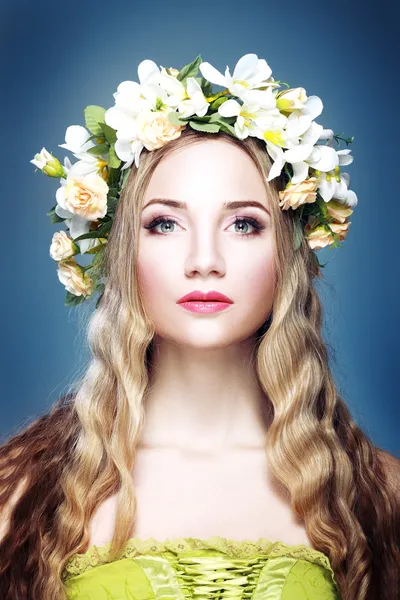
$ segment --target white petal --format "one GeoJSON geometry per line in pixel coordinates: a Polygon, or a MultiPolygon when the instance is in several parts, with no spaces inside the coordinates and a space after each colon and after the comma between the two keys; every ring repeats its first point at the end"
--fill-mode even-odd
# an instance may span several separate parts
{"type": "Polygon", "coordinates": [[[268,88],[267,90],[245,90],[242,95],[243,100],[247,104],[257,104],[264,109],[268,110],[276,108],[276,100],[272,94],[272,88],[268,88]]]}
{"type": "Polygon", "coordinates": [[[358,200],[357,196],[355,192],[351,190],[348,190],[348,195],[346,199],[346,204],[351,207],[353,208],[354,207],[358,204],[358,200]]]}
{"type": "Polygon", "coordinates": [[[319,139],[322,140],[326,140],[332,138],[332,137],[334,133],[332,129],[323,129],[323,131],[322,131],[319,139]]]}
{"type": "Polygon", "coordinates": [[[267,181],[270,181],[276,177],[280,175],[285,162],[283,156],[283,154],[276,159],[271,168],[268,176],[267,181]]]}
{"type": "Polygon", "coordinates": [[[64,218],[68,219],[73,217],[75,215],[68,210],[67,210],[61,207],[60,204],[57,204],[55,208],[55,212],[60,218],[64,218]]]}
{"type": "Polygon", "coordinates": [[[302,136],[302,143],[310,144],[313,146],[319,139],[322,129],[323,131],[323,126],[318,124],[313,121],[312,122],[310,126],[302,136]]]}
{"type": "Polygon", "coordinates": [[[118,157],[123,161],[129,161],[132,157],[132,144],[130,141],[117,139],[115,143],[115,151],[118,157]]]}
{"type": "Polygon", "coordinates": [[[252,52],[241,57],[238,61],[236,65],[232,76],[234,80],[238,79],[244,81],[256,71],[258,64],[258,56],[252,52]]]}
{"type": "Polygon", "coordinates": [[[299,111],[294,111],[296,112],[291,113],[287,119],[287,123],[286,128],[289,137],[297,137],[303,134],[310,127],[311,123],[310,117],[306,114],[299,111]]]}
{"type": "Polygon", "coordinates": [[[79,152],[87,149],[95,145],[92,141],[88,142],[88,138],[92,135],[85,128],[79,125],[74,125],[68,127],[66,131],[65,138],[66,144],[60,144],[59,147],[65,148],[73,152],[79,152]]]}
{"type": "Polygon", "coordinates": [[[309,165],[316,169],[326,172],[331,170],[339,164],[339,159],[335,150],[325,145],[318,145],[314,146],[314,150],[313,154],[309,157],[307,161],[309,165]]]}
{"type": "Polygon", "coordinates": [[[318,189],[319,192],[325,202],[328,202],[332,197],[334,193],[335,189],[335,184],[333,179],[332,179],[328,182],[325,177],[322,177],[319,184],[318,189]]]}
{"type": "Polygon", "coordinates": [[[105,123],[112,128],[117,131],[119,130],[123,130],[130,122],[134,117],[132,115],[127,113],[115,106],[108,109],[105,113],[105,123]]]}
{"type": "Polygon", "coordinates": [[[345,150],[340,150],[336,151],[339,156],[339,166],[344,166],[348,165],[352,163],[354,159],[354,157],[350,155],[351,149],[343,149],[345,150]]]}
{"type": "Polygon", "coordinates": [[[343,172],[343,174],[341,171],[340,176],[342,180],[343,178],[348,188],[350,184],[350,175],[347,173],[343,172]]]}
{"type": "Polygon", "coordinates": [[[67,210],[66,208],[65,201],[65,189],[64,191],[65,184],[62,184],[56,191],[56,200],[58,204],[62,209],[67,210]]]}
{"type": "Polygon", "coordinates": [[[203,62],[199,65],[199,69],[205,79],[212,83],[226,87],[226,80],[224,76],[214,67],[208,62],[203,62]]]}
{"type": "Polygon", "coordinates": [[[314,95],[313,96],[309,96],[305,104],[304,112],[309,115],[312,120],[313,120],[320,115],[323,109],[323,104],[321,100],[318,96],[314,95]]]}
{"type": "Polygon", "coordinates": [[[294,173],[291,182],[294,184],[299,183],[307,179],[308,175],[308,171],[309,167],[307,163],[303,162],[299,162],[297,163],[291,163],[293,168],[294,173]]]}
{"type": "Polygon", "coordinates": [[[241,106],[237,101],[233,99],[229,99],[218,107],[218,111],[221,116],[226,117],[236,116],[240,114],[241,106]]]}
{"type": "Polygon", "coordinates": [[[295,147],[286,151],[285,154],[285,158],[286,162],[294,163],[297,162],[301,162],[307,159],[310,155],[313,150],[313,146],[309,144],[300,144],[295,147]]]}
{"type": "Polygon", "coordinates": [[[138,66],[138,75],[140,84],[143,84],[149,76],[152,76],[155,72],[160,74],[160,70],[156,63],[149,59],[144,59],[138,66]]]}

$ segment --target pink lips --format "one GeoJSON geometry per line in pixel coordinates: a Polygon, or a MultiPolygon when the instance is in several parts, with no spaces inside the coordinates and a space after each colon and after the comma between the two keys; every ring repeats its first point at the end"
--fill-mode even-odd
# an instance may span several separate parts
{"type": "Polygon", "coordinates": [[[212,290],[206,293],[196,290],[184,296],[177,301],[177,303],[187,310],[194,312],[207,313],[211,313],[224,310],[234,303],[230,298],[219,292],[212,290]]]}

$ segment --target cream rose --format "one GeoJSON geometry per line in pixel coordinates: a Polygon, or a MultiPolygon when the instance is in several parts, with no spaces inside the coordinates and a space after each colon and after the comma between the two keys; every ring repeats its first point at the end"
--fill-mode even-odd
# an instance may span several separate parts
{"type": "Polygon", "coordinates": [[[349,216],[353,213],[353,210],[347,206],[337,201],[332,200],[328,202],[327,201],[326,205],[329,215],[334,218],[336,222],[340,223],[344,223],[349,216]]]}
{"type": "MultiPolygon", "coordinates": [[[[305,236],[311,249],[317,249],[317,250],[333,243],[334,241],[332,234],[321,225],[311,230],[310,224],[305,226],[305,236]]],[[[342,241],[346,238],[351,222],[347,222],[343,223],[330,223],[329,226],[339,237],[339,241],[342,241]]]]}
{"type": "Polygon", "coordinates": [[[304,203],[312,203],[316,201],[316,194],[319,182],[318,178],[312,177],[296,184],[289,184],[285,190],[279,192],[279,197],[281,201],[279,205],[284,210],[291,208],[294,210],[304,203]]]}
{"type": "Polygon", "coordinates": [[[87,175],[68,177],[60,195],[59,204],[65,209],[88,220],[95,220],[105,216],[107,211],[107,194],[109,189],[107,184],[103,178],[96,172],[92,172],[87,175]]]}
{"type": "Polygon", "coordinates": [[[54,233],[51,244],[50,249],[50,255],[53,260],[58,261],[64,260],[70,257],[79,252],[79,248],[68,235],[65,231],[59,231],[54,233]]]}
{"type": "Polygon", "coordinates": [[[177,138],[181,135],[181,130],[185,128],[185,126],[174,126],[168,119],[168,111],[151,111],[147,110],[139,113],[135,121],[137,129],[137,137],[147,149],[151,151],[160,148],[170,141],[177,138]]]}
{"type": "Polygon", "coordinates": [[[74,259],[70,259],[67,261],[60,262],[57,272],[58,277],[60,281],[65,287],[67,291],[77,296],[83,295],[88,296],[92,294],[93,288],[93,283],[91,278],[74,259]]]}

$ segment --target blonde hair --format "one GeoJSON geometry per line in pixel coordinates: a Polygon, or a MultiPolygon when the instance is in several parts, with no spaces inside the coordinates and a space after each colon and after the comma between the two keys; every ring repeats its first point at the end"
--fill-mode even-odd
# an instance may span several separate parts
{"type": "MultiPolygon", "coordinates": [[[[144,309],[137,283],[137,250],[142,202],[150,179],[159,162],[176,149],[213,139],[214,134],[199,133],[188,127],[180,136],[154,152],[142,151],[139,170],[133,166],[120,199],[105,253],[106,287],[98,307],[91,316],[87,332],[92,358],[82,378],[73,384],[74,392],[60,400],[51,412],[0,447],[0,510],[8,502],[17,482],[25,475],[26,488],[12,515],[10,530],[0,545],[1,598],[12,600],[26,593],[31,600],[50,600],[66,597],[62,576],[65,564],[73,554],[87,551],[90,521],[96,509],[106,498],[117,493],[117,510],[110,560],[114,558],[134,532],[136,500],[132,474],[135,463],[136,444],[144,422],[144,400],[149,383],[148,370],[155,328],[144,309]]],[[[395,600],[398,591],[399,539],[396,498],[375,447],[355,422],[335,386],[329,367],[327,350],[321,334],[322,308],[313,280],[322,275],[306,239],[296,252],[293,248],[294,223],[292,210],[284,211],[278,206],[278,192],[282,185],[281,177],[266,183],[271,161],[262,141],[251,137],[241,141],[221,131],[217,138],[235,145],[250,156],[264,180],[269,197],[275,238],[277,283],[271,316],[260,329],[254,356],[258,379],[274,410],[265,445],[270,470],[289,497],[292,510],[303,522],[314,547],[329,557],[343,598],[358,600],[395,600]]]]}

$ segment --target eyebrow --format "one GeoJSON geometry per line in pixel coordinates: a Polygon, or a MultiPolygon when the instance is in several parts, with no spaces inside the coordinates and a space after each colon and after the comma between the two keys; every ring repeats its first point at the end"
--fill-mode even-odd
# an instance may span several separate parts
{"type": "MultiPolygon", "coordinates": [[[[225,210],[235,210],[244,207],[255,207],[261,209],[270,215],[270,213],[264,205],[259,202],[252,200],[246,200],[230,201],[232,202],[225,202],[222,207],[225,210]]],[[[149,206],[157,203],[161,204],[175,208],[188,210],[187,203],[172,199],[157,197],[149,201],[143,208],[143,210],[149,206]]]]}

